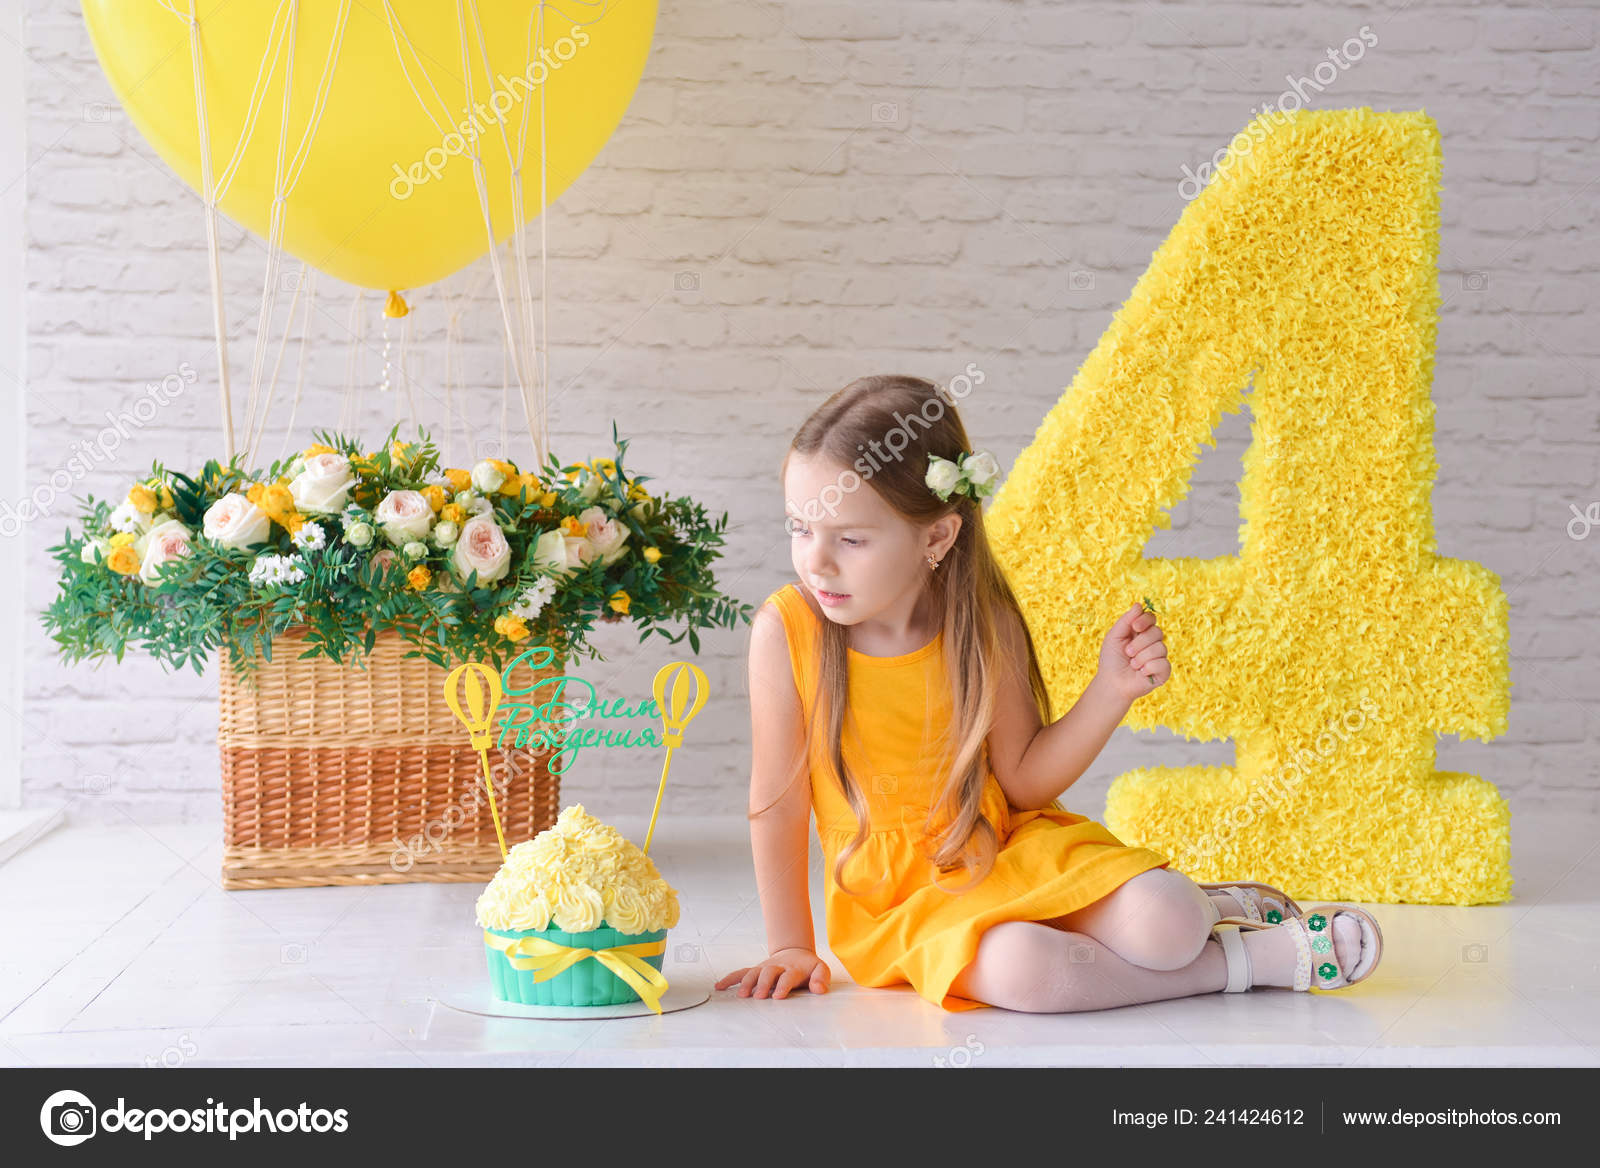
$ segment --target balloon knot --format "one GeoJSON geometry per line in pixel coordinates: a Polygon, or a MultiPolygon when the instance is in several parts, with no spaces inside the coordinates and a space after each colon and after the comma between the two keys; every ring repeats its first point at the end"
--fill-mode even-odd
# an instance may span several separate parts
{"type": "Polygon", "coordinates": [[[403,317],[409,314],[409,307],[398,291],[391,290],[388,294],[383,312],[386,317],[403,317]]]}

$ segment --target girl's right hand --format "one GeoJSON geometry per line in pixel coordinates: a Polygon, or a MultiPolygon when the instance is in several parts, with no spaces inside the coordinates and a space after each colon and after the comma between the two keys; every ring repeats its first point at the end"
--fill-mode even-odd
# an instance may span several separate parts
{"type": "Polygon", "coordinates": [[[805,988],[814,993],[826,993],[832,975],[829,966],[809,948],[786,948],[773,953],[759,965],[735,970],[716,982],[715,988],[721,990],[737,982],[741,983],[737,996],[748,997],[753,991],[756,997],[784,998],[793,988],[805,988]]]}

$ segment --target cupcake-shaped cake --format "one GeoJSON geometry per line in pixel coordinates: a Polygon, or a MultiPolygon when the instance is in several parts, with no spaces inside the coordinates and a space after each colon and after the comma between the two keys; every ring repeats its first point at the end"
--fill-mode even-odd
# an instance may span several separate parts
{"type": "Polygon", "coordinates": [[[659,997],[667,984],[661,974],[667,931],[679,922],[677,892],[668,885],[648,856],[614,829],[588,814],[580,803],[564,808],[553,826],[509,850],[500,868],[476,902],[476,921],[482,926],[490,975],[496,997],[507,1002],[559,1006],[605,1006],[643,1000],[660,1014],[659,997]]]}

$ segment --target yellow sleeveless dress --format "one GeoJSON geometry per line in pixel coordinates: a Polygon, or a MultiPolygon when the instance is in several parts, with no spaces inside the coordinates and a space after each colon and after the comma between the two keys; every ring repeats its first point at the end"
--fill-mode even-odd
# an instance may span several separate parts
{"type": "MultiPolygon", "coordinates": [[[[994,868],[980,885],[960,894],[944,891],[971,880],[962,870],[942,877],[921,848],[927,815],[942,784],[933,741],[951,713],[943,672],[941,632],[931,643],[903,656],[876,657],[849,650],[849,694],[842,754],[869,802],[869,835],[844,868],[844,880],[859,896],[840,889],[833,875],[835,859],[858,831],[854,813],[830,772],[825,744],[813,742],[809,760],[813,811],[825,863],[825,912],[828,943],[856,984],[878,987],[909,983],[921,996],[948,1011],[971,1010],[988,1004],[948,993],[950,985],[974,957],[981,935],[997,922],[1043,920],[1072,912],[1098,901],[1144,870],[1167,867],[1170,860],[1153,850],[1125,845],[1101,824],[1065,810],[1014,810],[990,769],[981,807],[1001,842],[994,868]]],[[[793,582],[769,596],[784,620],[793,670],[805,717],[811,716],[816,675],[815,632],[823,619],[793,582]]]]}

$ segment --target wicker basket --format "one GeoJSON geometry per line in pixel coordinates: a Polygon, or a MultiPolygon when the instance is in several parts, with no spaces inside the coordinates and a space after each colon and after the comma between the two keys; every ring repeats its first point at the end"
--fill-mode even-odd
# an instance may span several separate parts
{"type": "MultiPolygon", "coordinates": [[[[260,661],[256,682],[236,680],[225,647],[219,655],[219,737],[224,825],[223,888],[236,889],[431,882],[488,882],[502,861],[478,755],[443,697],[446,671],[420,657],[403,656],[411,647],[393,630],[379,633],[364,665],[335,663],[323,656],[301,660],[304,629],[273,639],[272,661],[260,661]]],[[[550,749],[542,751],[490,749],[487,760],[496,779],[495,798],[509,847],[554,824],[559,808],[559,775],[548,772],[550,749]]],[[[559,676],[562,662],[557,660],[531,677],[559,676]]]]}

